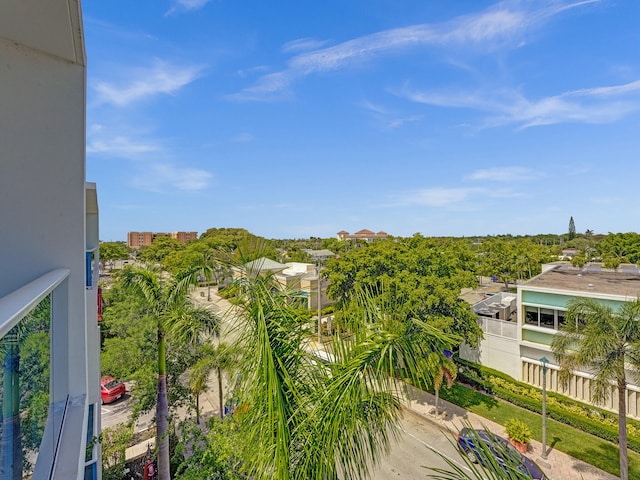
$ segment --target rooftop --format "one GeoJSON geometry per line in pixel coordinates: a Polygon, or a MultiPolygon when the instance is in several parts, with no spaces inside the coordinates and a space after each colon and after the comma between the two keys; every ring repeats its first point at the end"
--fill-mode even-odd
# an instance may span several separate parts
{"type": "Polygon", "coordinates": [[[615,270],[602,268],[598,263],[581,268],[568,265],[558,265],[525,283],[524,287],[546,288],[551,289],[614,295],[629,297],[640,297],[640,271],[634,266],[624,266],[615,270]]]}

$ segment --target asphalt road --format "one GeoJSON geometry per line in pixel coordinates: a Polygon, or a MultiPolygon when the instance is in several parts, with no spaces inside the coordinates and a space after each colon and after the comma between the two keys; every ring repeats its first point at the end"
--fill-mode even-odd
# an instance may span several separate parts
{"type": "MultiPolygon", "coordinates": [[[[102,429],[108,428],[129,421],[130,409],[129,405],[131,398],[130,394],[126,393],[122,398],[112,403],[103,405],[101,407],[101,417],[102,429]]],[[[141,416],[138,420],[135,427],[135,431],[139,432],[147,429],[153,425],[153,419],[155,415],[155,410],[141,416]]]]}
{"type": "Polygon", "coordinates": [[[438,453],[455,461],[462,468],[467,470],[459,455],[457,448],[450,442],[456,440],[450,432],[441,430],[438,426],[414,414],[406,412],[402,421],[403,431],[400,435],[397,442],[392,447],[390,453],[373,472],[372,480],[423,479],[430,479],[430,467],[447,467],[446,463],[438,453]]]}

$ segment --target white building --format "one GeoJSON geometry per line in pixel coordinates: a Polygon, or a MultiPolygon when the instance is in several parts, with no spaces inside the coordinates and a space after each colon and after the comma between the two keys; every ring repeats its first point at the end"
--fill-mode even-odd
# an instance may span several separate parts
{"type": "MultiPolygon", "coordinates": [[[[596,263],[583,268],[573,267],[568,264],[544,264],[542,273],[517,287],[517,294],[505,293],[491,297],[473,306],[484,333],[484,338],[476,350],[464,345],[461,349],[461,357],[476,362],[506,373],[518,380],[537,386],[542,386],[542,357],[549,360],[546,383],[549,389],[587,403],[591,403],[591,374],[587,371],[575,371],[566,386],[559,379],[559,367],[550,348],[552,340],[565,321],[565,313],[569,302],[575,298],[593,298],[612,307],[614,311],[626,301],[634,301],[640,294],[640,272],[635,265],[613,270],[604,269],[596,263]]],[[[627,408],[629,416],[640,417],[640,386],[634,385],[630,375],[628,379],[627,408]]],[[[607,404],[599,406],[617,412],[618,394],[616,386],[612,385],[607,404]]]]}
{"type": "MultiPolygon", "coordinates": [[[[51,295],[49,412],[33,475],[33,479],[101,479],[101,463],[99,443],[86,453],[86,447],[100,433],[99,336],[97,320],[98,210],[95,184],[85,184],[85,112],[86,66],[81,10],[79,0],[4,0],[0,7],[0,335],[4,342],[8,333],[44,298],[51,295]]],[[[10,452],[19,442],[5,437],[1,453],[1,478],[22,478],[19,453],[10,452]]],[[[2,398],[4,408],[11,399],[5,382],[2,398]]]]}

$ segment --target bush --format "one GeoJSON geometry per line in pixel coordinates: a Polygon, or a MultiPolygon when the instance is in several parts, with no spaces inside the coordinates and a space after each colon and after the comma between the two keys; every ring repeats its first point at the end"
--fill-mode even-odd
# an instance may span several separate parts
{"type": "MultiPolygon", "coordinates": [[[[541,415],[541,393],[540,389],[518,381],[501,372],[457,358],[455,359],[459,369],[458,380],[476,389],[482,390],[510,403],[541,415]]],[[[583,431],[613,443],[618,443],[618,419],[617,414],[582,403],[555,392],[547,392],[547,416],[555,420],[583,431]]],[[[628,448],[640,453],[640,422],[628,418],[627,422],[628,440],[628,448]]]]}
{"type": "Polygon", "coordinates": [[[512,440],[519,443],[524,444],[528,444],[531,438],[531,431],[527,424],[523,421],[515,418],[511,418],[505,422],[505,430],[508,437],[512,440]]]}

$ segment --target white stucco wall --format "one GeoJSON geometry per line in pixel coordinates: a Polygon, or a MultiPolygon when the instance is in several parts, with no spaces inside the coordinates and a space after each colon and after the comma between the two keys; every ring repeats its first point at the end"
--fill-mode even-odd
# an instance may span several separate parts
{"type": "Polygon", "coordinates": [[[522,374],[519,346],[517,340],[485,333],[485,338],[481,340],[477,349],[472,348],[465,344],[461,345],[460,350],[460,354],[461,358],[501,371],[511,376],[517,380],[521,380],[522,374]]]}
{"type": "MultiPolygon", "coordinates": [[[[84,318],[85,188],[84,148],[85,142],[85,73],[84,60],[80,63],[55,55],[60,52],[54,29],[42,40],[42,34],[32,36],[16,27],[22,23],[46,21],[47,7],[38,12],[43,2],[28,2],[8,1],[6,9],[3,1],[0,40],[0,223],[2,229],[0,235],[0,297],[33,280],[46,272],[58,267],[70,267],[69,288],[69,316],[80,324],[84,318]],[[55,51],[38,50],[24,44],[43,46],[48,38],[55,51]],[[11,39],[13,32],[21,33],[20,38],[11,39]],[[24,10],[30,3],[34,10],[24,10]]],[[[84,364],[85,355],[83,342],[69,342],[69,362],[84,364]]],[[[84,391],[86,378],[70,375],[68,379],[70,391],[84,391]]],[[[57,0],[50,3],[68,12],[67,2],[57,0]]],[[[72,38],[72,31],[58,31],[58,37],[72,38]]]]}

